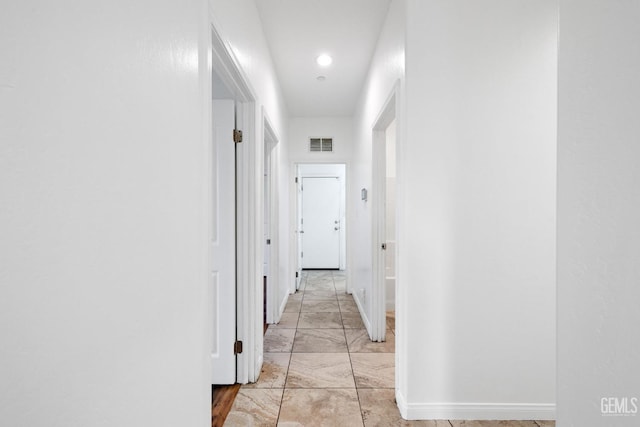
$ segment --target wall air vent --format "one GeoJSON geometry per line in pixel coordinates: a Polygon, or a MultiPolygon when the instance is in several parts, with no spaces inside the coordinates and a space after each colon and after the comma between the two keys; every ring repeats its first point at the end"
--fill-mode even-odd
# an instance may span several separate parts
{"type": "Polygon", "coordinates": [[[310,152],[333,152],[333,143],[332,138],[309,138],[309,148],[310,152]]]}

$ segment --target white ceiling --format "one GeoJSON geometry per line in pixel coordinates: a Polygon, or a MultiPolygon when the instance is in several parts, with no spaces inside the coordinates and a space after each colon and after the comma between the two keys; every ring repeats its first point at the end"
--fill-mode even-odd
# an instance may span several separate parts
{"type": "Polygon", "coordinates": [[[261,17],[265,34],[290,114],[297,117],[334,116],[348,116],[352,115],[369,67],[370,61],[391,0],[255,0],[261,17]],[[333,57],[333,65],[323,68],[316,64],[316,57],[325,52],[333,57]],[[321,82],[316,79],[321,75],[327,78],[321,82]]]}

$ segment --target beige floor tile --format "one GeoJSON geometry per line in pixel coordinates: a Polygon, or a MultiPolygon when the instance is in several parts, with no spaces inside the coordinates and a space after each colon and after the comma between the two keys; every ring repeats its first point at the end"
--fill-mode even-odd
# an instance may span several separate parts
{"type": "Polygon", "coordinates": [[[285,388],[355,388],[354,378],[348,353],[292,353],[285,388]]]}
{"type": "Polygon", "coordinates": [[[298,323],[298,329],[310,329],[327,328],[331,329],[342,328],[341,313],[303,313],[300,314],[300,319],[298,323]]]}
{"type": "Polygon", "coordinates": [[[333,279],[329,277],[325,278],[319,278],[307,279],[305,282],[305,290],[312,288],[320,289],[324,288],[335,289],[333,279]]]}
{"type": "Polygon", "coordinates": [[[302,298],[298,299],[300,300],[293,300],[289,299],[285,307],[284,312],[287,313],[296,313],[300,312],[302,304],[302,298]]]}
{"type": "Polygon", "coordinates": [[[449,423],[445,420],[439,421],[409,421],[402,419],[395,400],[395,391],[392,389],[359,389],[358,394],[362,412],[365,427],[414,426],[427,427],[450,427],[449,423]]]}
{"type": "Polygon", "coordinates": [[[301,312],[340,312],[340,307],[337,300],[334,298],[332,299],[305,299],[302,304],[301,312]]]}
{"type": "Polygon", "coordinates": [[[278,329],[279,328],[291,329],[291,328],[295,329],[297,326],[299,313],[295,312],[286,312],[282,314],[280,321],[276,324],[270,324],[268,329],[274,328],[278,329]]]}
{"type": "Polygon", "coordinates": [[[337,291],[333,290],[311,289],[309,290],[305,290],[304,298],[305,300],[312,299],[336,299],[336,292],[337,291]]]}
{"type": "Polygon", "coordinates": [[[289,301],[285,307],[284,308],[284,312],[287,313],[299,313],[301,308],[302,308],[302,301],[289,301]]]}
{"type": "Polygon", "coordinates": [[[297,290],[296,292],[289,294],[288,299],[288,301],[301,301],[304,295],[304,294],[303,290],[297,290]]]}
{"type": "Polygon", "coordinates": [[[305,291],[318,290],[325,290],[334,291],[335,289],[333,282],[334,281],[320,281],[318,282],[311,282],[306,284],[305,287],[305,291]]]}
{"type": "Polygon", "coordinates": [[[556,425],[556,421],[550,420],[535,420],[536,424],[540,427],[555,427],[556,425]]]}
{"type": "Polygon", "coordinates": [[[297,389],[288,389],[284,392],[278,425],[280,427],[352,427],[363,426],[357,395],[355,389],[337,389],[329,390],[317,389],[313,390],[297,389]]]}
{"type": "Polygon", "coordinates": [[[351,313],[347,312],[345,313],[341,313],[343,323],[345,329],[364,329],[365,327],[361,317],[360,313],[351,313]]]}
{"type": "Polygon", "coordinates": [[[386,342],[372,342],[366,329],[345,329],[345,331],[349,352],[354,353],[395,353],[395,336],[387,330],[386,342]]]}
{"type": "Polygon", "coordinates": [[[342,291],[343,293],[346,289],[346,280],[344,279],[334,279],[334,286],[337,291],[342,291]]]}
{"type": "Polygon", "coordinates": [[[460,420],[450,420],[453,427],[538,427],[534,421],[517,421],[513,420],[491,421],[484,420],[480,421],[460,420]]]}
{"type": "Polygon", "coordinates": [[[355,301],[351,300],[339,300],[340,311],[343,312],[349,312],[358,313],[359,311],[355,301]]]}
{"type": "Polygon", "coordinates": [[[353,296],[352,294],[347,293],[343,290],[337,290],[336,294],[339,301],[347,300],[350,301],[354,301],[353,296]]]}
{"type": "Polygon", "coordinates": [[[333,276],[333,272],[329,270],[307,270],[306,273],[307,278],[314,279],[326,277],[332,278],[333,276]]]}
{"type": "Polygon", "coordinates": [[[269,327],[264,336],[264,352],[291,352],[296,330],[294,329],[276,329],[269,327]]]}
{"type": "Polygon", "coordinates": [[[295,336],[293,351],[295,353],[347,353],[347,348],[344,331],[343,329],[298,329],[295,336]]]}
{"type": "Polygon", "coordinates": [[[283,393],[283,389],[247,389],[241,388],[236,397],[231,410],[228,415],[224,425],[227,426],[247,426],[271,427],[276,425],[283,393]]]}
{"type": "Polygon", "coordinates": [[[263,364],[259,378],[256,383],[243,385],[242,388],[284,388],[287,373],[291,355],[290,353],[264,353],[264,357],[263,364]]]}
{"type": "Polygon", "coordinates": [[[395,354],[391,353],[352,353],[350,355],[357,388],[395,388],[395,354]]]}

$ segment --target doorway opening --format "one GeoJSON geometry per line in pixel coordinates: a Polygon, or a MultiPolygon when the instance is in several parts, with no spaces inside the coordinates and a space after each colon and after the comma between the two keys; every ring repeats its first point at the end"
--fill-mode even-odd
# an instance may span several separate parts
{"type": "Polygon", "coordinates": [[[279,180],[278,145],[279,140],[270,122],[263,111],[264,149],[263,192],[263,286],[264,291],[263,306],[263,321],[264,333],[266,331],[268,324],[278,323],[286,301],[286,289],[282,291],[279,276],[279,242],[277,238],[280,229],[279,216],[279,199],[278,184],[279,180]]]}
{"type": "Polygon", "coordinates": [[[384,214],[385,218],[385,235],[386,247],[384,261],[385,265],[384,272],[385,303],[386,321],[388,327],[391,323],[395,328],[395,305],[396,283],[396,228],[396,136],[396,120],[394,118],[385,131],[385,152],[386,156],[385,163],[385,188],[384,190],[385,198],[384,202],[385,208],[384,214]]]}
{"type": "Polygon", "coordinates": [[[396,296],[398,283],[396,271],[398,249],[396,216],[397,208],[396,202],[397,190],[396,176],[397,154],[397,133],[396,106],[398,101],[397,86],[387,101],[373,127],[372,161],[373,178],[372,182],[373,258],[372,327],[372,341],[385,341],[388,324],[395,331],[396,296]]]}
{"type": "Polygon", "coordinates": [[[238,61],[228,49],[216,29],[212,24],[210,43],[212,64],[210,77],[211,101],[208,105],[208,115],[210,143],[208,147],[207,166],[209,179],[205,184],[203,195],[207,200],[208,279],[209,283],[206,297],[210,336],[211,384],[228,384],[254,382],[260,372],[262,361],[262,344],[261,322],[255,301],[262,298],[262,291],[252,286],[260,275],[262,236],[256,234],[254,225],[249,220],[249,213],[259,211],[261,193],[257,188],[257,168],[250,167],[249,161],[260,155],[255,136],[256,121],[255,96],[241,73],[238,61]]]}
{"type": "Polygon", "coordinates": [[[298,264],[297,269],[300,278],[302,270],[346,270],[346,164],[297,164],[296,170],[297,196],[297,216],[296,220],[298,264]]]}

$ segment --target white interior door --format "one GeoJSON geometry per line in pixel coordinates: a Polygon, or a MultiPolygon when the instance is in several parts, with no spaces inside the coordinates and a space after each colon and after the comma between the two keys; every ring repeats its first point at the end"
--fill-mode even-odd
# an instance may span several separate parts
{"type": "Polygon", "coordinates": [[[340,265],[340,217],[341,184],[338,177],[303,177],[302,182],[302,230],[304,231],[302,239],[302,266],[306,269],[338,269],[340,265]]]}
{"type": "Polygon", "coordinates": [[[303,228],[301,223],[302,219],[302,178],[299,171],[299,167],[296,170],[296,190],[297,194],[296,201],[296,215],[297,221],[296,230],[297,234],[296,247],[296,290],[299,290],[302,279],[302,239],[303,235],[302,232],[303,228]]]}
{"type": "Polygon", "coordinates": [[[264,244],[263,275],[269,279],[270,273],[270,249],[271,214],[271,152],[270,147],[265,142],[264,164],[263,187],[263,238],[264,244]]]}
{"type": "Polygon", "coordinates": [[[236,256],[235,234],[236,230],[235,181],[235,144],[233,140],[233,131],[235,123],[234,100],[213,100],[212,185],[213,217],[211,231],[212,276],[214,315],[214,335],[212,353],[212,384],[232,384],[236,382],[236,357],[234,353],[234,345],[236,338],[236,256]]]}

